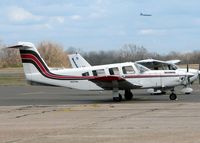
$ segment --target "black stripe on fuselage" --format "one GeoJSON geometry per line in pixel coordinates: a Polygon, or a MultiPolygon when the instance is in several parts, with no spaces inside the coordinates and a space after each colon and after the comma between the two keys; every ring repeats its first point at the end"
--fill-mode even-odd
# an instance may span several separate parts
{"type": "Polygon", "coordinates": [[[25,63],[30,63],[34,65],[37,69],[43,76],[47,77],[40,68],[33,60],[29,59],[22,59],[22,62],[25,63]]]}
{"type": "MultiPolygon", "coordinates": [[[[39,55],[35,52],[31,50],[20,50],[20,53],[23,54],[31,54],[35,56],[40,62],[46,70],[46,71],[50,73],[49,69],[48,68],[44,62],[39,55]]],[[[52,72],[51,74],[53,74],[52,72]]],[[[22,62],[23,62],[23,61],[22,60],[22,62]]]]}
{"type": "Polygon", "coordinates": [[[60,78],[49,76],[46,75],[37,64],[37,62],[36,64],[33,60],[29,59],[22,59],[22,62],[25,63],[29,63],[33,64],[42,75],[47,78],[57,80],[86,80],[88,79],[80,78],[70,78],[70,76],[68,77],[64,75],[61,75],[53,74],[50,72],[48,72],[48,74],[52,74],[54,76],[60,76],[64,78],[60,78]]]}

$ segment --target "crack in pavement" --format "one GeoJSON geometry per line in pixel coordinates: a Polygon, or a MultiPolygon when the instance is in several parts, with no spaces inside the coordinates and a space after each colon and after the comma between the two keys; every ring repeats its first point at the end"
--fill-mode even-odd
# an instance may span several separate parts
{"type": "Polygon", "coordinates": [[[60,110],[52,109],[54,110],[44,111],[43,111],[36,113],[25,114],[14,117],[16,118],[20,118],[33,115],[45,114],[45,113],[58,111],[60,110]]]}
{"type": "MultiPolygon", "coordinates": [[[[132,116],[136,116],[144,114],[151,112],[159,111],[164,110],[168,110],[172,108],[174,108],[172,109],[185,105],[183,104],[176,104],[173,106],[171,106],[167,108],[163,108],[159,109],[158,108],[148,109],[145,110],[144,108],[145,111],[137,112],[139,113],[134,113],[123,115],[117,117],[113,117],[108,119],[97,122],[95,122],[81,126],[84,127],[84,126],[89,128],[97,125],[102,123],[109,122],[116,120],[119,120],[126,119],[132,116]]],[[[131,112],[131,109],[130,110],[131,112]]]]}

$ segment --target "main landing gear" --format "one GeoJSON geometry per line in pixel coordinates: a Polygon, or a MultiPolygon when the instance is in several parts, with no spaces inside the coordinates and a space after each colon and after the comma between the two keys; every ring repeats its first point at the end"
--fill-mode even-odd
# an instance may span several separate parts
{"type": "Polygon", "coordinates": [[[113,101],[118,102],[122,101],[122,96],[119,92],[118,97],[113,97],[113,101]]]}
{"type": "Polygon", "coordinates": [[[169,97],[171,101],[172,100],[176,100],[177,99],[177,95],[176,94],[172,92],[169,97]]]}
{"type": "Polygon", "coordinates": [[[125,92],[124,96],[126,100],[132,100],[133,96],[132,92],[129,90],[125,90],[125,92]]]}
{"type": "MultiPolygon", "coordinates": [[[[119,92],[118,89],[113,89],[113,101],[118,102],[122,101],[122,96],[119,92]]],[[[131,100],[133,98],[133,94],[132,94],[131,90],[125,90],[125,95],[124,93],[125,100],[131,100]]]]}

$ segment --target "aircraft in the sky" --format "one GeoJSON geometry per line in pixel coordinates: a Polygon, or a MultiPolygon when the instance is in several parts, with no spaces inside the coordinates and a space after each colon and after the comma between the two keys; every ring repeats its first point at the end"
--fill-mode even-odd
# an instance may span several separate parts
{"type": "Polygon", "coordinates": [[[153,15],[149,14],[140,13],[140,16],[151,16],[153,15]]]}
{"type": "Polygon", "coordinates": [[[158,89],[167,89],[171,90],[170,99],[174,101],[177,97],[172,88],[176,86],[184,85],[185,82],[188,82],[188,79],[194,75],[188,72],[164,70],[160,71],[150,70],[146,68],[141,65],[131,62],[112,64],[105,65],[84,67],[69,69],[61,69],[53,70],[55,69],[50,69],[41,57],[39,53],[33,44],[28,42],[19,42],[17,45],[9,46],[9,48],[18,48],[20,51],[26,79],[30,84],[49,85],[54,86],[58,86],[77,89],[84,90],[94,90],[98,91],[107,90],[111,90],[113,94],[113,101],[121,101],[122,97],[119,91],[122,90],[124,91],[124,96],[126,100],[131,100],[133,96],[131,89],[147,89],[151,88],[158,89]]]}
{"type": "MultiPolygon", "coordinates": [[[[194,81],[198,79],[198,77],[200,78],[200,71],[196,69],[186,68],[179,68],[176,64],[180,62],[180,60],[174,60],[164,61],[152,59],[148,59],[144,60],[137,61],[134,63],[137,63],[146,67],[151,70],[166,70],[171,71],[189,72],[193,74],[193,76],[192,76],[188,79],[189,83],[185,83],[184,88],[182,88],[181,92],[186,94],[190,94],[193,90],[190,86],[194,81]]],[[[70,54],[69,57],[72,68],[87,67],[91,67],[91,65],[79,54],[70,54]]],[[[165,89],[150,88],[146,90],[148,91],[147,92],[151,94],[164,94],[166,93],[165,89]]],[[[198,80],[200,81],[200,79],[198,80]]]]}

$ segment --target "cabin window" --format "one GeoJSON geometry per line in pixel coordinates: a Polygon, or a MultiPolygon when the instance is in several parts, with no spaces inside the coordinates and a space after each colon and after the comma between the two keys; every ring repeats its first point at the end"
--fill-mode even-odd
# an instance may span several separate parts
{"type": "Polygon", "coordinates": [[[86,73],[82,73],[82,76],[89,76],[89,72],[84,72],[86,73]]]}
{"type": "Polygon", "coordinates": [[[105,72],[104,69],[99,69],[97,70],[93,70],[92,72],[94,76],[105,76],[105,72]]]}
{"type": "Polygon", "coordinates": [[[110,75],[119,75],[119,69],[116,67],[112,68],[109,68],[109,71],[110,75]]]}
{"type": "Polygon", "coordinates": [[[121,68],[123,69],[122,70],[124,74],[134,74],[135,72],[132,66],[125,66],[121,68]]]}
{"type": "Polygon", "coordinates": [[[97,76],[97,71],[95,70],[92,71],[93,75],[93,76],[97,76]]]}

